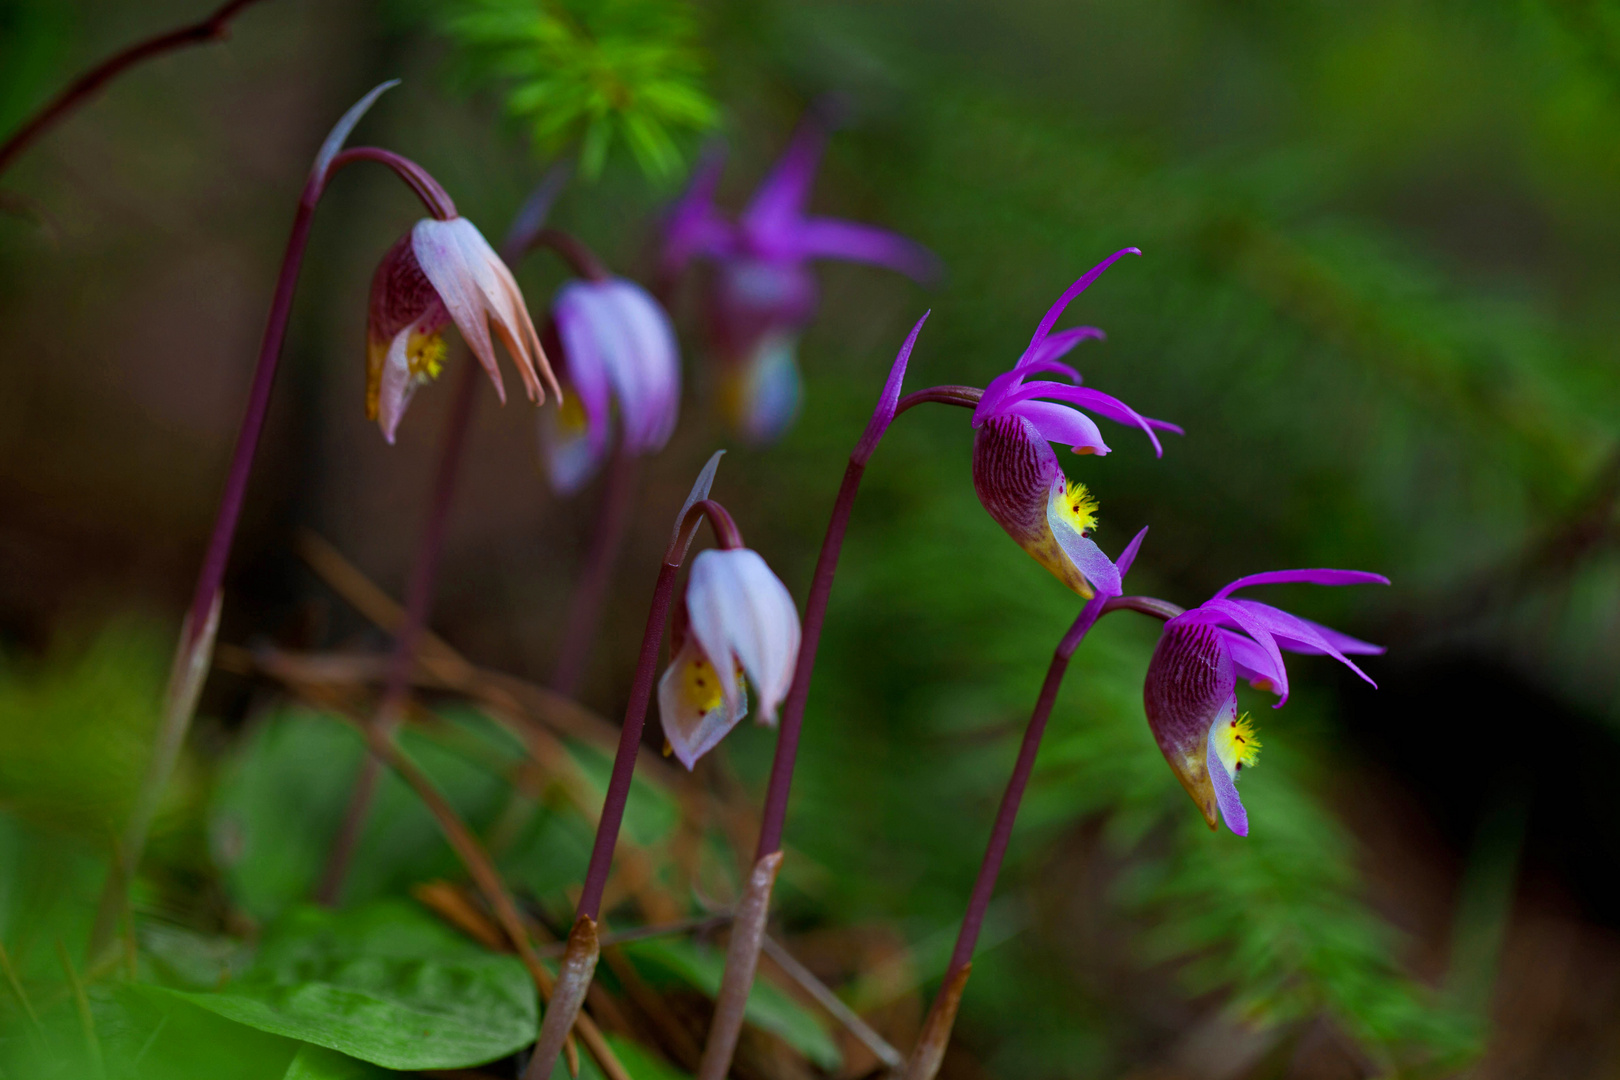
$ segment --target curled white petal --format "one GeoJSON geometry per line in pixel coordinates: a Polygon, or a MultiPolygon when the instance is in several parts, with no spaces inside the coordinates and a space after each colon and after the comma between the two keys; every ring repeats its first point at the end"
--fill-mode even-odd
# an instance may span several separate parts
{"type": "MultiPolygon", "coordinates": [[[[791,684],[800,642],[800,621],[790,593],[757,552],[742,548],[730,550],[706,550],[694,558],[686,598],[692,636],[710,657],[734,656],[755,688],[759,698],[760,722],[774,723],[777,708],[791,684]]],[[[734,670],[720,662],[716,671],[728,703],[739,696],[734,670]]]]}

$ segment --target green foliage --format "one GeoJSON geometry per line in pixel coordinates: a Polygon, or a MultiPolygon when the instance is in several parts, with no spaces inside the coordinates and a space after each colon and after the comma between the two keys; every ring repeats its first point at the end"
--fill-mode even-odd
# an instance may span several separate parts
{"type": "Polygon", "coordinates": [[[455,0],[441,24],[463,48],[479,77],[507,83],[507,110],[526,121],[538,145],[546,153],[560,153],[578,144],[582,173],[592,179],[600,173],[614,139],[623,139],[645,174],[664,181],[676,176],[682,163],[676,133],[705,130],[714,124],[718,109],[702,87],[703,55],[696,42],[696,18],[686,0],[455,0]]]}
{"type": "Polygon", "coordinates": [[[146,765],[172,647],[161,627],[126,619],[104,626],[87,642],[65,639],[39,664],[22,664],[0,657],[0,805],[101,839],[109,835],[124,814],[146,765]]]}
{"type": "MultiPolygon", "coordinates": [[[[267,919],[312,895],[365,751],[359,735],[336,718],[297,708],[265,717],[225,765],[213,809],[212,844],[236,901],[255,918],[267,919]]],[[[388,771],[381,777],[344,895],[355,903],[400,893],[412,883],[438,876],[453,876],[459,867],[432,816],[398,776],[388,771]]],[[[413,732],[405,732],[400,742],[465,818],[482,825],[496,814],[508,788],[484,766],[413,732]]],[[[487,731],[487,724],[464,712],[448,723],[487,731]]]]}
{"type": "Polygon", "coordinates": [[[532,982],[519,960],[490,953],[410,903],[394,900],[338,913],[308,907],[291,910],[267,935],[255,964],[239,979],[217,992],[162,991],[249,1027],[314,1043],[372,1063],[398,1069],[461,1068],[503,1057],[533,1040],[538,1028],[538,1007],[532,982]]]}

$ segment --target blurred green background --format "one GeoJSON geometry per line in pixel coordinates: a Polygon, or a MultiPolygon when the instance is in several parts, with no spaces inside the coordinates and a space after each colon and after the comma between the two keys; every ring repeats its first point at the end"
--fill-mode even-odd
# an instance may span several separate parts
{"type": "MultiPolygon", "coordinates": [[[[264,0],[241,15],[229,39],[134,69],[34,147],[3,178],[0,285],[0,934],[50,1038],[77,1046],[79,1020],[53,942],[78,959],[107,854],[144,766],[174,632],[202,554],[296,195],[324,131],[370,85],[401,76],[356,134],[422,161],[492,239],[556,156],[600,152],[553,214],[622,271],[649,280],[658,217],[709,134],[731,147],[719,201],[739,207],[809,104],[831,93],[847,113],[815,185],[812,209],[900,230],[938,253],[948,276],[932,293],[877,269],[824,265],[821,312],[804,340],[805,413],[777,447],[742,448],[719,421],[694,291],[676,297],[688,386],[676,438],[650,465],[583,703],[619,717],[669,519],[708,453],[729,446],[714,491],[801,601],[843,465],[907,327],[930,307],[907,384],[982,383],[1010,365],[1052,299],[1107,252],[1136,245],[1070,312],[1110,335],[1075,354],[1088,383],[1186,428],[1157,461],[1143,439],[1115,428],[1108,457],[1063,460],[1099,497],[1105,550],[1152,526],[1130,588],[1191,606],[1237,575],[1290,566],[1345,566],[1387,573],[1390,589],[1272,589],[1267,600],[1391,647],[1367,664],[1376,692],[1319,659],[1297,659],[1287,708],[1249,697],[1267,750],[1245,787],[1252,837],[1208,833],[1154,747],[1139,701],[1155,626],[1126,613],[1107,620],[1079,651],[1053,720],[942,1075],[953,1078],[1479,1076],[1611,1077],[1620,1066],[1620,907],[1604,877],[1620,854],[1612,794],[1620,764],[1620,258],[1620,6],[1600,0],[1280,2],[647,2],[264,0]],[[669,123],[669,146],[600,135],[522,93],[549,74],[590,82],[616,34],[665,48],[654,59],[713,105],[713,125],[669,123]],[[578,39],[494,46],[467,19],[490,12],[575,26],[578,39]]],[[[966,413],[923,409],[901,419],[872,460],[845,550],[809,707],[778,905],[788,943],[903,1051],[938,981],[1025,717],[1077,601],[1006,538],[973,497],[966,413]]],[[[424,509],[449,388],[424,389],[390,448],[363,415],[365,301],[373,264],[419,211],[391,177],[347,171],[322,203],[227,589],[221,642],[314,650],[385,650],[388,641],[299,560],[296,538],[312,529],[397,597],[424,509]]],[[[139,982],[207,989],[275,940],[318,867],[359,742],[262,679],[216,670],[135,894],[139,982]]],[[[459,491],[432,628],[478,665],[544,682],[594,516],[596,491],[563,502],[545,489],[531,409],[483,395],[459,491]]],[[[0,131],[8,132],[77,71],[122,45],[203,13],[195,1],[0,0],[0,131]]],[[[147,1017],[155,993],[107,975],[89,989],[107,1053],[191,1026],[229,1065],[148,1054],[179,1075],[354,1076],[302,1044],[202,1012],[147,1017]]],[[[402,786],[384,800],[350,899],[361,914],[456,866],[402,786]]],[[[579,815],[548,802],[502,865],[539,909],[564,915],[590,836],[579,815]]],[[[419,757],[478,827],[495,828],[506,781],[428,742],[419,757]]],[[[746,724],[698,775],[757,807],[774,737],[746,724]]],[[[873,1068],[820,1016],[795,1048],[762,1076],[861,1075],[873,1068]]],[[[43,1070],[19,999],[0,986],[5,1077],[43,1070]]],[[[537,318],[564,271],[540,254],[517,271],[537,318]]],[[[734,888],[740,838],[713,837],[709,883],[734,888]]],[[[430,700],[451,727],[489,735],[462,704],[430,700]]],[[[647,792],[646,844],[672,829],[647,792]]]]}

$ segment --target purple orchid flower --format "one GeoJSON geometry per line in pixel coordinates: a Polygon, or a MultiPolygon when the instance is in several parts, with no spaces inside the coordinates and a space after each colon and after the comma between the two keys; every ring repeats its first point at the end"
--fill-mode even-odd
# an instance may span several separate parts
{"type": "Polygon", "coordinates": [[[679,351],[674,330],[662,306],[639,284],[615,276],[601,281],[578,280],[563,286],[553,304],[553,317],[561,350],[563,379],[569,390],[556,409],[541,414],[541,442],[550,481],[559,494],[572,494],[585,485],[600,467],[612,444],[615,404],[622,452],[637,456],[660,451],[668,441],[677,422],[681,385],[679,351]]]}
{"type": "Polygon", "coordinates": [[[1386,650],[1254,600],[1230,598],[1233,591],[1253,585],[1296,582],[1324,585],[1389,584],[1387,577],[1369,572],[1329,569],[1307,569],[1254,574],[1232,582],[1203,604],[1168,620],[1150,662],[1144,686],[1144,704],[1149,724],[1163,755],[1213,830],[1218,813],[1235,835],[1248,835],[1248,820],[1234,782],[1243,767],[1255,765],[1260,745],[1247,716],[1238,714],[1235,687],[1238,676],[1279,697],[1273,708],[1280,708],[1289,695],[1282,651],[1334,657],[1372,685],[1377,686],[1348,656],[1381,654],[1386,650]]]}
{"type": "Polygon", "coordinates": [[[1124,253],[1138,251],[1130,247],[1112,255],[1075,282],[1046,313],[1027,348],[1012,369],[990,381],[975,409],[971,425],[976,429],[973,462],[974,487],[987,511],[1030,555],[1082,598],[1090,599],[1097,591],[1116,596],[1121,590],[1118,569],[1086,534],[1095,527],[1097,503],[1082,483],[1068,480],[1049,442],[1068,443],[1077,454],[1108,454],[1097,424],[1079,408],[1143,429],[1160,457],[1163,449],[1154,429],[1183,433],[1177,425],[1144,417],[1114,397],[1082,386],[1079,372],[1059,359],[1083,340],[1104,337],[1100,329],[1081,327],[1053,333],[1052,328],[1069,303],[1124,253]],[[1066,375],[1074,384],[1029,377],[1043,373],[1066,375]]]}
{"type": "Polygon", "coordinates": [[[724,158],[714,153],[700,165],[689,189],[676,206],[666,226],[662,268],[668,278],[680,273],[694,257],[710,257],[717,265],[707,305],[711,334],[722,368],[722,407],[735,427],[752,442],[766,444],[781,435],[797,416],[802,389],[796,354],[798,340],[814,314],[818,297],[816,282],[807,265],[810,259],[831,258],[885,267],[925,282],[938,276],[938,260],[923,247],[897,234],[862,224],[804,214],[804,209],[827,137],[824,127],[810,116],[801,122],[786,152],[735,222],[727,221],[712,201],[724,158]]]}
{"type": "Polygon", "coordinates": [[[748,704],[744,675],[758,694],[759,723],[775,725],[777,709],[790,688],[799,650],[801,631],[797,610],[788,590],[756,551],[746,548],[704,550],[694,559],[687,589],[674,615],[671,641],[672,659],[658,685],[660,715],[671,751],[689,770],[747,714],[748,704]]]}

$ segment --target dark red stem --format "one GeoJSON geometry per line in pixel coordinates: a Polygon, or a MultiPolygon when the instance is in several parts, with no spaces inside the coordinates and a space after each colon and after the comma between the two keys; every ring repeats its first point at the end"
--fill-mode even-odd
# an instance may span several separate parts
{"type": "Polygon", "coordinates": [[[600,908],[626,806],[655,678],[658,658],[678,565],[667,561],[660,566],[619,741],[576,915],[600,921],[600,908]]]}
{"type": "Polygon", "coordinates": [[[1032,772],[1048,720],[1071,657],[1091,627],[1106,609],[1106,605],[1093,601],[1086,605],[1055,650],[996,816],[988,845],[975,882],[945,978],[945,986],[970,962],[1007,849],[1020,804],[1032,772]]]}
{"type": "Polygon", "coordinates": [[[837,494],[806,602],[800,649],[796,662],[794,678],[780,715],[778,737],[763,810],[755,861],[779,850],[806,701],[830,593],[849,519],[864,471],[864,466],[850,460],[837,494]]]}
{"type": "Polygon", "coordinates": [[[274,293],[248,400],[214,524],[190,606],[192,634],[199,633],[206,621],[214,596],[221,586],[259,440],[266,419],[302,260],[307,246],[314,210],[330,178],[345,165],[361,160],[377,161],[390,166],[409,182],[431,212],[438,213],[448,201],[448,195],[439,203],[410,179],[416,174],[426,175],[412,162],[386,151],[358,148],[338,153],[323,174],[310,176],[300,199],[274,293]]]}
{"type": "MultiPolygon", "coordinates": [[[[778,738],[769,779],[755,859],[762,858],[780,849],[803,717],[826,610],[852,508],[865,469],[864,463],[873,448],[864,436],[857,450],[862,460],[851,457],[838,492],[817,561],[804,611],[801,642],[792,683],[780,714],[778,738]]],[[[932,402],[973,408],[983,393],[977,387],[943,386],[913,392],[900,400],[895,409],[895,416],[921,403],[932,402]]],[[[887,425],[875,434],[880,439],[887,425]]]]}
{"type": "Polygon", "coordinates": [[[717,501],[710,499],[703,499],[693,504],[686,514],[686,521],[695,521],[698,516],[707,517],[714,532],[717,545],[724,550],[733,550],[745,547],[740,531],[728,511],[717,501]]]}
{"type": "MultiPolygon", "coordinates": [[[[456,482],[476,401],[481,368],[471,362],[460,364],[452,404],[441,438],[439,461],[430,503],[407,584],[404,617],[396,633],[384,689],[372,721],[387,735],[404,715],[417,648],[430,614],[456,482]]],[[[383,764],[377,754],[368,753],[328,858],[326,869],[316,895],[318,903],[336,904],[365,823],[383,764]]]]}
{"type": "Polygon", "coordinates": [[[363,146],[344,150],[335,156],[327,171],[327,179],[343,167],[356,161],[373,161],[388,166],[415,192],[432,215],[440,220],[449,220],[457,216],[456,207],[448,194],[432,175],[415,162],[389,150],[376,147],[363,146]]]}
{"type": "Polygon", "coordinates": [[[94,95],[106,84],[128,69],[152,57],[188,46],[222,40],[228,36],[228,24],[238,14],[257,0],[230,0],[205,19],[167,32],[133,45],[110,57],[75,80],[0,145],[0,173],[4,172],[16,158],[47,130],[94,95]]]}
{"type": "Polygon", "coordinates": [[[1101,611],[1105,614],[1117,610],[1132,610],[1165,621],[1183,614],[1184,609],[1174,604],[1153,597],[1137,596],[1120,596],[1108,600],[1101,611]]]}
{"type": "MultiPolygon", "coordinates": [[[[626,806],[656,674],[658,656],[669,611],[675,576],[685,556],[685,546],[672,541],[657,578],[619,741],[576,915],[600,921],[600,908],[626,806]]],[[[684,524],[706,516],[722,549],[742,548],[741,535],[726,508],[712,499],[695,501],[683,517],[677,535],[688,535],[684,524]]]]}
{"type": "Polygon", "coordinates": [[[584,567],[574,587],[565,624],[565,631],[551,681],[552,689],[571,698],[577,694],[599,629],[602,611],[612,583],[612,577],[630,520],[639,472],[637,458],[616,449],[609,465],[584,567]]]}
{"type": "Polygon", "coordinates": [[[896,416],[918,405],[931,402],[975,409],[984,391],[977,387],[957,385],[943,385],[916,391],[900,399],[895,410],[896,416]]]}
{"type": "Polygon", "coordinates": [[[589,247],[573,235],[554,228],[547,228],[537,231],[529,247],[549,247],[563,257],[577,274],[583,278],[597,283],[609,281],[611,276],[605,265],[589,247]]]}

